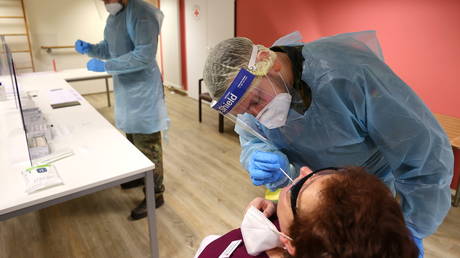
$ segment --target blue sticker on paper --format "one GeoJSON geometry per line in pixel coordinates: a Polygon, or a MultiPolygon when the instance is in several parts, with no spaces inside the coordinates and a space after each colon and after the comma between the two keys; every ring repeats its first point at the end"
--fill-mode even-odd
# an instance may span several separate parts
{"type": "Polygon", "coordinates": [[[42,173],[47,172],[47,169],[45,168],[39,168],[36,170],[38,173],[42,173]]]}
{"type": "Polygon", "coordinates": [[[211,107],[225,115],[235,106],[245,93],[251,84],[255,77],[252,73],[245,69],[241,69],[240,71],[232,82],[230,86],[216,104],[211,107]]]}

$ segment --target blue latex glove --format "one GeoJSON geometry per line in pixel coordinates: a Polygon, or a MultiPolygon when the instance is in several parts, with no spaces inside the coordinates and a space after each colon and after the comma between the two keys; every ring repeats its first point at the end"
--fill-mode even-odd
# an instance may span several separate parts
{"type": "Polygon", "coordinates": [[[411,232],[413,240],[415,244],[419,250],[419,258],[423,258],[424,256],[424,250],[423,243],[423,239],[418,238],[414,236],[414,231],[416,231],[409,226],[408,227],[410,232],[411,232]]]}
{"type": "Polygon", "coordinates": [[[81,40],[77,40],[75,43],[75,49],[78,53],[83,54],[87,54],[89,50],[90,44],[86,42],[81,40]]]}
{"type": "Polygon", "coordinates": [[[251,156],[249,161],[248,170],[253,184],[258,186],[261,185],[275,182],[281,179],[285,175],[281,172],[280,168],[286,171],[289,169],[289,164],[286,158],[280,154],[269,152],[255,151],[251,156]]]}
{"type": "Polygon", "coordinates": [[[104,72],[105,70],[105,62],[102,61],[96,58],[92,58],[92,59],[88,61],[87,65],[87,69],[90,71],[100,72],[104,72]]]}

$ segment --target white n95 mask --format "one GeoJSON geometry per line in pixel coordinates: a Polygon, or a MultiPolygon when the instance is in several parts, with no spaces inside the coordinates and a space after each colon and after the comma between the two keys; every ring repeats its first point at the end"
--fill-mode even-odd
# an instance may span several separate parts
{"type": "Polygon", "coordinates": [[[105,7],[108,13],[110,13],[112,15],[116,15],[123,7],[123,5],[119,3],[108,3],[110,4],[105,4],[105,7]]]}
{"type": "Polygon", "coordinates": [[[241,225],[241,230],[245,246],[248,253],[253,256],[257,256],[262,252],[268,250],[278,247],[282,247],[282,244],[279,238],[280,234],[290,239],[289,237],[278,231],[274,224],[260,211],[256,207],[251,206],[246,213],[244,217],[243,221],[241,225]]]}
{"type": "Polygon", "coordinates": [[[275,96],[258,114],[256,118],[261,124],[270,129],[278,128],[285,125],[288,115],[292,98],[292,96],[288,93],[280,93],[275,96]]]}

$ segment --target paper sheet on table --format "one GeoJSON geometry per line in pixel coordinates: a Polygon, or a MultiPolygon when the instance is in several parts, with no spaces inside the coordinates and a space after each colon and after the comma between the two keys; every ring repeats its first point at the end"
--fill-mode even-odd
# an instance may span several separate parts
{"type": "Polygon", "coordinates": [[[50,105],[54,108],[58,108],[77,105],[80,105],[79,101],[81,100],[81,96],[75,91],[72,89],[66,89],[59,88],[55,89],[52,89],[48,91],[49,101],[50,99],[50,105]]]}

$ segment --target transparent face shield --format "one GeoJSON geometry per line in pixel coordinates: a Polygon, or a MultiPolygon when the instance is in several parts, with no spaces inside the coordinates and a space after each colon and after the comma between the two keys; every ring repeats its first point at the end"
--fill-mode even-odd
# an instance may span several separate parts
{"type": "MultiPolygon", "coordinates": [[[[251,72],[256,69],[254,65],[258,50],[257,46],[253,46],[253,49],[248,67],[248,70],[242,68],[231,83],[220,99],[211,103],[212,108],[218,111],[247,132],[251,134],[267,144],[273,145],[269,140],[242,120],[238,119],[238,115],[249,114],[253,116],[260,122],[269,129],[279,127],[285,125],[291,102],[291,97],[286,82],[280,73],[277,75],[270,75],[256,76],[251,72]]],[[[281,168],[280,169],[284,175],[292,182],[292,178],[281,168]]]]}
{"type": "MultiPolygon", "coordinates": [[[[273,68],[269,73],[260,71],[255,67],[263,65],[255,62],[260,48],[253,46],[247,69],[241,69],[235,77],[223,95],[211,104],[213,108],[235,123],[235,130],[241,135],[245,134],[253,136],[268,145],[284,153],[289,159],[292,169],[298,170],[301,166],[310,164],[303,152],[299,152],[291,146],[301,143],[300,139],[305,136],[302,129],[305,113],[311,102],[311,95],[310,88],[297,81],[296,74],[289,75],[284,73],[286,70],[281,69],[280,73],[276,73],[273,68]]],[[[274,45],[287,45],[299,43],[302,37],[297,31],[277,41],[274,45]]],[[[288,176],[294,171],[284,171],[279,169],[292,183],[293,179],[288,176]]]]}
{"type": "Polygon", "coordinates": [[[259,76],[255,76],[255,62],[258,51],[257,46],[253,46],[253,50],[251,56],[248,66],[248,70],[242,68],[232,81],[230,85],[219,100],[213,102],[211,106],[222,114],[227,115],[251,114],[265,126],[270,129],[281,127],[285,124],[291,102],[291,98],[288,87],[281,73],[269,73],[259,76]]]}

